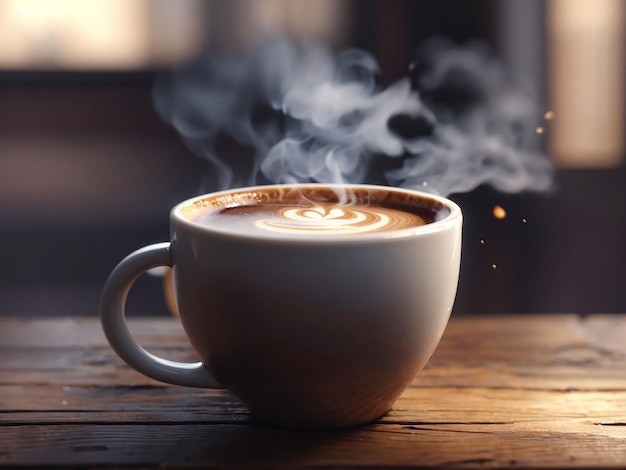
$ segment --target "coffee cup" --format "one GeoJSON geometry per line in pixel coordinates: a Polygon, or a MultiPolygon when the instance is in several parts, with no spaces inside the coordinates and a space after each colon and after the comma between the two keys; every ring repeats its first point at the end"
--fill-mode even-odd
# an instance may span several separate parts
{"type": "Polygon", "coordinates": [[[170,213],[170,241],[142,247],[121,261],[110,275],[102,292],[101,323],[110,345],[125,362],[147,376],[163,382],[186,386],[228,389],[248,406],[252,414],[262,421],[290,427],[324,429],[349,427],[373,421],[384,415],[428,361],[444,332],[456,295],[461,253],[462,214],[457,204],[445,198],[412,190],[370,185],[293,184],[260,186],[222,191],[193,198],[176,205],[170,213]],[[158,266],[171,266],[176,309],[189,340],[202,361],[197,363],[174,362],[146,351],[132,339],[125,320],[125,301],[131,286],[143,272],[158,266]]]}

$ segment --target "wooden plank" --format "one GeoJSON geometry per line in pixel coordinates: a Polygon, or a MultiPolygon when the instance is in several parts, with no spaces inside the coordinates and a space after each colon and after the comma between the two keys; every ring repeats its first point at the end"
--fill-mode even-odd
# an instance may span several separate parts
{"type": "MultiPolygon", "coordinates": [[[[525,358],[510,354],[500,357],[495,351],[489,356],[483,355],[479,363],[475,357],[465,358],[474,354],[479,355],[480,351],[453,355],[445,346],[436,351],[428,365],[415,379],[415,386],[465,386],[527,388],[612,390],[626,387],[626,355],[613,350],[599,352],[593,345],[580,343],[575,347],[550,353],[546,352],[539,363],[529,363],[525,358]]],[[[120,384],[155,385],[159,383],[129,368],[108,348],[83,348],[69,347],[45,349],[13,348],[0,348],[0,385],[38,385],[49,384],[58,386],[85,385],[107,385],[120,384]]],[[[198,358],[188,348],[160,347],[151,350],[167,359],[193,362],[198,358]]]]}
{"type": "Polygon", "coordinates": [[[620,391],[584,392],[580,391],[570,392],[520,389],[466,388],[442,388],[422,389],[411,387],[398,399],[393,408],[382,421],[408,423],[414,420],[438,423],[454,423],[525,422],[540,421],[544,419],[557,420],[583,419],[602,424],[626,423],[626,390],[620,391]]]}
{"type": "Polygon", "coordinates": [[[139,415],[156,414],[160,420],[175,419],[177,415],[184,411],[199,419],[223,421],[231,415],[247,414],[247,410],[241,402],[227,391],[159,385],[148,385],[130,386],[120,385],[91,387],[75,386],[56,387],[46,386],[23,386],[15,385],[2,387],[2,401],[0,405],[0,425],[12,421],[11,415],[17,412],[29,418],[30,423],[37,419],[48,420],[35,412],[47,413],[54,412],[59,416],[69,416],[74,412],[112,412],[139,415]]]}
{"type": "Polygon", "coordinates": [[[617,466],[626,464],[626,428],[571,422],[546,421],[530,425],[526,423],[472,425],[389,425],[377,424],[344,431],[322,432],[295,431],[261,425],[166,425],[48,426],[0,426],[0,442],[4,451],[0,450],[0,461],[6,464],[53,465],[138,465],[164,468],[180,466],[218,467],[235,465],[268,468],[313,467],[340,468],[413,467],[419,466],[468,467],[580,467],[617,466]]]}
{"type": "MultiPolygon", "coordinates": [[[[27,385],[41,385],[48,384],[57,386],[86,385],[112,385],[116,384],[139,385],[156,385],[160,383],[149,378],[126,366],[113,350],[107,347],[98,348],[80,347],[71,346],[63,348],[0,348],[0,356],[3,360],[0,364],[0,386],[16,384],[27,385]]],[[[196,354],[188,348],[182,347],[161,347],[148,348],[153,352],[169,359],[190,362],[198,361],[196,354]]]]}
{"type": "MultiPolygon", "coordinates": [[[[65,348],[69,346],[88,348],[109,347],[103,333],[98,319],[94,317],[60,317],[43,318],[0,317],[0,347],[33,348],[65,348]]],[[[190,347],[179,320],[167,317],[128,319],[129,328],[140,344],[147,348],[158,347],[164,345],[190,347]]]]}
{"type": "MultiPolygon", "coordinates": [[[[240,422],[249,418],[247,408],[235,397],[223,390],[208,390],[166,386],[110,387],[68,387],[64,389],[54,387],[13,386],[5,388],[4,400],[0,409],[0,425],[20,423],[29,424],[66,421],[70,423],[91,422],[126,422],[133,423],[149,420],[164,422],[240,422]]],[[[612,425],[626,422],[626,391],[579,391],[513,390],[509,389],[438,387],[424,388],[410,387],[398,400],[392,409],[380,422],[411,424],[417,421],[444,424],[456,423],[525,422],[564,419],[584,419],[599,424],[612,425]]]]}
{"type": "MultiPolygon", "coordinates": [[[[584,318],[574,315],[508,315],[499,316],[452,317],[437,351],[437,357],[444,361],[473,361],[480,364],[484,359],[497,357],[529,362],[538,359],[542,362],[542,356],[548,352],[565,355],[580,345],[594,345],[599,353],[608,349],[626,352],[624,342],[620,340],[626,332],[626,315],[589,316],[584,318]],[[458,355],[458,349],[472,351],[472,355],[458,355]]],[[[97,319],[92,317],[80,317],[29,319],[10,317],[0,317],[0,348],[30,349],[75,347],[96,350],[100,348],[109,349],[97,319]]],[[[140,318],[129,320],[129,326],[139,343],[148,348],[163,348],[164,343],[170,348],[191,350],[179,321],[172,318],[140,318]]]]}
{"type": "MultiPolygon", "coordinates": [[[[594,322],[574,315],[538,315],[507,315],[452,318],[436,351],[434,359],[450,365],[460,362],[465,365],[483,364],[494,360],[517,364],[548,365],[556,363],[565,364],[603,358],[612,359],[606,352],[612,348],[617,348],[618,344],[607,344],[600,335],[592,335],[586,330],[594,322]],[[460,350],[472,354],[459,354],[460,350]]],[[[614,322],[618,325],[626,325],[626,316],[614,316],[614,322]]]]}
{"type": "Polygon", "coordinates": [[[588,315],[581,320],[581,324],[584,330],[586,336],[592,343],[601,347],[605,350],[613,352],[613,357],[617,359],[626,357],[626,314],[605,314],[601,315],[588,315]]]}

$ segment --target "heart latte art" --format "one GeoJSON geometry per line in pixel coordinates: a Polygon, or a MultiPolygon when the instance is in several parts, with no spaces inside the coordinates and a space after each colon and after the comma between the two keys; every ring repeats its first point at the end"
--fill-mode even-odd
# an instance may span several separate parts
{"type": "Polygon", "coordinates": [[[423,225],[436,220],[437,208],[425,207],[420,200],[409,201],[372,197],[370,193],[353,198],[350,202],[342,203],[327,195],[309,194],[305,197],[300,197],[280,195],[274,198],[264,193],[245,194],[224,200],[211,201],[194,218],[198,223],[230,232],[259,235],[277,233],[297,235],[356,235],[404,229],[423,225]]]}
{"type": "Polygon", "coordinates": [[[287,207],[279,209],[275,213],[265,214],[253,222],[260,229],[286,233],[317,233],[352,234],[381,231],[419,225],[423,225],[425,221],[417,215],[397,210],[388,209],[384,210],[380,207],[370,207],[360,205],[353,207],[349,206],[331,207],[318,206],[309,208],[287,207]]]}

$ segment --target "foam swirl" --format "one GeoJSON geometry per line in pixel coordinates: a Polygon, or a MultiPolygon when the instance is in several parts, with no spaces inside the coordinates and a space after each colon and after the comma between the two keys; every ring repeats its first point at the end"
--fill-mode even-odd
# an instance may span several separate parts
{"type": "Polygon", "coordinates": [[[306,208],[288,207],[281,208],[272,218],[259,219],[255,222],[256,226],[261,229],[284,233],[312,234],[316,233],[339,234],[354,234],[387,230],[398,223],[397,217],[393,218],[381,211],[362,206],[354,207],[347,206],[327,208],[322,206],[315,206],[306,208]]]}

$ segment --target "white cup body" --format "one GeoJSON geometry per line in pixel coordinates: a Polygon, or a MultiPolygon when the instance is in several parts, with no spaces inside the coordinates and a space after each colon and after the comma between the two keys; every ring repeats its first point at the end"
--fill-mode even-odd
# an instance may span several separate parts
{"type": "MultiPolygon", "coordinates": [[[[313,428],[346,427],[371,421],[383,415],[428,361],[442,336],[453,306],[458,281],[461,251],[462,214],[457,205],[446,199],[422,193],[423,198],[443,204],[448,213],[443,219],[424,226],[392,232],[342,237],[315,236],[299,238],[280,236],[264,237],[234,234],[200,225],[190,220],[189,211],[203,196],[181,203],[171,211],[171,253],[175,296],[182,323],[194,348],[217,381],[243,400],[257,417],[276,424],[313,428]]],[[[388,188],[377,188],[386,191],[412,191],[388,188]]]]}

